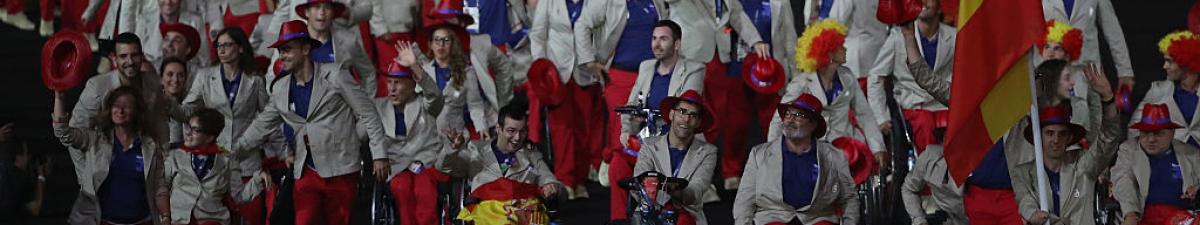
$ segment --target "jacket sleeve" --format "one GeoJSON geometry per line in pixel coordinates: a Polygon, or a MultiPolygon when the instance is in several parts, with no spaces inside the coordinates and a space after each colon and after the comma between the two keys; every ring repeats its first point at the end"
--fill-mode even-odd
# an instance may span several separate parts
{"type": "Polygon", "coordinates": [[[1027,171],[1034,166],[1025,163],[1024,165],[1016,167],[1016,169],[1010,172],[1014,192],[1018,205],[1018,211],[1022,219],[1027,220],[1032,217],[1035,212],[1041,211],[1036,190],[1037,182],[1033,177],[1030,177],[1030,173],[1034,173],[1034,171],[1027,171]]]}
{"type": "MultiPolygon", "coordinates": [[[[1101,133],[1097,139],[1096,144],[1093,144],[1088,151],[1086,151],[1080,160],[1092,164],[1088,171],[1088,176],[1095,177],[1099,176],[1104,170],[1108,168],[1108,163],[1111,163],[1117,151],[1119,142],[1123,138],[1121,126],[1119,122],[1119,114],[1114,116],[1104,118],[1101,129],[1101,133]]],[[[1103,107],[1114,107],[1111,102],[1103,107]]]]}
{"type": "Polygon", "coordinates": [[[455,149],[446,138],[441,138],[445,144],[440,153],[440,160],[436,163],[437,168],[448,174],[461,177],[469,177],[476,173],[473,165],[478,163],[478,152],[471,147],[476,143],[465,143],[461,148],[455,149]]]}
{"type": "MultiPolygon", "coordinates": [[[[160,214],[164,212],[170,212],[170,191],[172,187],[174,177],[178,169],[174,163],[169,160],[163,159],[163,173],[159,174],[161,177],[158,182],[157,188],[155,192],[155,197],[156,209],[160,214]]],[[[165,155],[171,155],[170,150],[165,155]]]]}
{"type": "Polygon", "coordinates": [[[374,9],[374,1],[366,0],[353,0],[348,3],[347,15],[347,19],[355,26],[359,23],[369,21],[373,17],[374,9]]]}
{"type": "Polygon", "coordinates": [[[378,113],[372,107],[369,95],[361,86],[357,85],[351,76],[344,76],[350,74],[348,70],[344,69],[340,71],[343,76],[336,76],[337,81],[334,81],[340,90],[342,96],[356,115],[361,124],[365,126],[369,139],[371,159],[386,159],[385,151],[383,143],[385,137],[378,113]]]}
{"type": "Polygon", "coordinates": [[[1096,19],[1105,38],[1107,40],[1111,55],[1118,73],[1117,75],[1122,78],[1134,76],[1129,51],[1127,47],[1123,31],[1120,25],[1114,8],[1110,0],[1099,0],[1099,15],[1096,19]]]}
{"type": "MultiPolygon", "coordinates": [[[[651,82],[643,77],[639,74],[624,106],[639,106],[645,101],[640,98],[641,97],[649,94],[647,93],[640,93],[641,87],[649,85],[647,82],[651,82]]],[[[631,115],[619,114],[621,125],[621,132],[626,133],[635,134],[642,129],[642,121],[631,115]]],[[[645,67],[653,67],[653,63],[650,61],[644,61],[640,67],[639,71],[645,70],[645,67]]]]}
{"type": "Polygon", "coordinates": [[[445,101],[434,80],[423,75],[417,83],[419,89],[418,93],[419,99],[426,108],[426,112],[430,115],[435,117],[439,115],[445,105],[445,101]]]}
{"type": "Polygon", "coordinates": [[[172,107],[168,114],[171,118],[180,121],[187,121],[187,115],[191,115],[193,111],[206,105],[203,98],[204,94],[208,87],[208,83],[203,76],[205,70],[201,69],[193,79],[192,84],[189,88],[187,94],[183,100],[179,105],[179,107],[172,107]]]}
{"type": "Polygon", "coordinates": [[[740,183],[734,200],[732,213],[735,225],[752,225],[755,212],[757,211],[756,199],[757,191],[756,185],[757,183],[756,178],[760,175],[758,171],[761,163],[758,152],[765,151],[767,145],[757,145],[751,152],[745,165],[740,183]]]}
{"type": "MultiPolygon", "coordinates": [[[[555,176],[546,163],[544,159],[545,159],[540,152],[533,151],[530,155],[534,157],[531,163],[535,166],[534,171],[537,175],[536,183],[540,185],[555,184],[559,187],[563,186],[561,182],[557,180],[555,176]]],[[[530,148],[525,151],[531,150],[530,148]]]]}
{"type": "Polygon", "coordinates": [[[533,59],[546,58],[546,48],[549,37],[549,21],[550,1],[538,1],[537,10],[534,10],[534,14],[532,20],[532,26],[530,27],[528,37],[531,43],[530,52],[533,59]]]}
{"type": "MultiPolygon", "coordinates": [[[[1120,205],[1122,214],[1133,213],[1137,213],[1141,215],[1143,211],[1141,207],[1140,191],[1138,189],[1137,181],[1133,174],[1133,156],[1140,150],[1127,148],[1124,146],[1134,146],[1132,145],[1122,145],[1119,155],[1116,160],[1116,163],[1111,170],[1112,176],[1112,181],[1114,197],[1120,205]]],[[[1134,143],[1133,140],[1127,143],[1134,143]]]]}
{"type": "Polygon", "coordinates": [[[69,123],[70,127],[81,128],[91,128],[94,124],[94,119],[97,115],[99,111],[105,95],[107,94],[100,90],[97,90],[99,76],[94,77],[96,78],[89,79],[73,109],[72,108],[71,117],[69,123]]]}
{"type": "Polygon", "coordinates": [[[478,76],[487,76],[487,74],[478,74],[473,70],[467,69],[466,81],[464,83],[463,89],[466,95],[466,102],[474,127],[481,132],[485,131],[494,125],[494,115],[495,107],[490,106],[483,92],[479,87],[478,76]]]}
{"type": "Polygon", "coordinates": [[[577,64],[582,65],[593,62],[602,63],[598,61],[607,59],[596,59],[596,47],[597,42],[593,38],[596,32],[603,32],[600,30],[606,22],[606,14],[607,1],[585,1],[582,10],[580,18],[578,18],[574,27],[575,49],[578,59],[577,64]]]}
{"type": "Polygon", "coordinates": [[[61,143],[65,146],[79,150],[84,152],[92,150],[93,140],[96,140],[101,134],[90,128],[80,128],[67,126],[66,124],[54,123],[53,128],[55,135],[61,143]]]}
{"type": "Polygon", "coordinates": [[[846,85],[851,92],[855,93],[854,100],[853,110],[856,117],[859,121],[859,125],[866,138],[867,143],[873,153],[878,153],[886,150],[879,127],[879,123],[876,121],[874,112],[866,98],[865,94],[855,82],[855,85],[846,85]]]}
{"type": "Polygon", "coordinates": [[[756,28],[745,12],[740,0],[724,0],[728,7],[729,25],[734,28],[743,42],[749,45],[752,45],[763,41],[763,40],[756,28]]]}
{"type": "Polygon", "coordinates": [[[950,105],[950,81],[943,80],[934,75],[932,70],[926,63],[920,62],[915,62],[913,63],[907,63],[908,67],[915,79],[918,86],[927,91],[935,100],[944,105],[950,105]]]}
{"type": "Polygon", "coordinates": [[[913,225],[919,225],[926,224],[926,214],[922,205],[922,201],[920,193],[926,185],[928,181],[924,179],[929,172],[931,167],[937,163],[934,154],[929,154],[928,148],[924,153],[919,155],[912,171],[906,177],[903,184],[901,194],[905,210],[910,217],[913,225]]]}
{"type": "MultiPolygon", "coordinates": [[[[238,140],[229,151],[237,158],[246,154],[257,153],[255,146],[257,146],[267,141],[268,136],[272,133],[284,122],[281,116],[281,112],[275,107],[269,104],[262,111],[258,113],[253,121],[238,139],[238,140]]],[[[273,98],[271,101],[275,101],[273,98]]]]}
{"type": "Polygon", "coordinates": [[[715,153],[716,147],[710,145],[706,147],[712,149],[702,159],[701,163],[696,167],[698,171],[691,177],[686,188],[682,191],[681,198],[676,200],[683,204],[688,205],[698,204],[703,198],[704,193],[711,183],[711,179],[713,176],[713,172],[717,162],[716,163],[717,156],[715,153]]]}

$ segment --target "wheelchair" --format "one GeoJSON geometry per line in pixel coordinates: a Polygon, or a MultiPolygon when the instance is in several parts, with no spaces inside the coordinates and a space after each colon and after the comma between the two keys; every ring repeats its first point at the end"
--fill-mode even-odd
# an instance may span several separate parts
{"type": "Polygon", "coordinates": [[[685,188],[688,182],[686,179],[670,177],[664,174],[654,171],[648,171],[639,175],[624,179],[617,184],[623,189],[631,192],[629,204],[626,210],[632,224],[647,225],[675,225],[683,209],[668,207],[668,204],[671,202],[670,195],[665,194],[669,191],[678,191],[685,188]]]}

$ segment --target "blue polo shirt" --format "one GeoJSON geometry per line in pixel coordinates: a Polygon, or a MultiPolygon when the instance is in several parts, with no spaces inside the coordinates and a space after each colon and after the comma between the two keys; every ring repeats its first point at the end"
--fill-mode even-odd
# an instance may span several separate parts
{"type": "Polygon", "coordinates": [[[936,61],[938,48],[938,44],[939,40],[936,36],[931,39],[927,39],[924,35],[917,35],[921,37],[918,38],[922,48],[922,52],[924,60],[930,68],[934,68],[936,61]]]}
{"type": "MultiPolygon", "coordinates": [[[[444,90],[449,83],[451,78],[451,72],[449,68],[445,68],[435,62],[434,61],[435,79],[437,84],[440,90],[444,90]]],[[[464,121],[467,126],[472,126],[473,122],[470,116],[469,105],[464,104],[463,117],[462,115],[464,121]]],[[[469,85],[468,83],[463,85],[469,85]]]]}
{"type": "MultiPolygon", "coordinates": [[[[834,0],[821,0],[821,2],[819,8],[818,17],[821,19],[829,18],[832,7],[833,3],[834,5],[834,0]]],[[[801,15],[803,15],[802,12],[801,15]]]]}
{"type": "Polygon", "coordinates": [[[226,98],[230,105],[232,106],[236,99],[240,85],[241,80],[242,76],[242,72],[240,71],[236,74],[234,80],[229,80],[225,75],[224,67],[219,67],[226,98]]]}
{"type": "Polygon", "coordinates": [[[403,107],[394,107],[395,127],[395,131],[394,135],[398,137],[407,136],[407,126],[405,120],[405,116],[403,107]]]}
{"type": "Polygon", "coordinates": [[[671,162],[671,169],[672,177],[677,177],[680,172],[683,161],[689,149],[682,149],[670,147],[668,149],[671,162]]]}
{"type": "Polygon", "coordinates": [[[833,102],[836,98],[842,92],[844,88],[839,75],[835,74],[832,78],[833,80],[831,83],[832,87],[826,87],[825,94],[827,102],[833,102]]]}
{"type": "Polygon", "coordinates": [[[471,33],[480,34],[486,34],[490,36],[492,45],[501,46],[510,40],[511,28],[508,15],[508,6],[506,0],[466,0],[467,7],[478,8],[477,28],[469,30],[471,33]]]}
{"type": "Polygon", "coordinates": [[[756,30],[760,35],[763,42],[767,43],[771,43],[771,29],[772,17],[771,13],[770,0],[741,0],[743,7],[743,9],[755,26],[756,30]]]}
{"type": "MultiPolygon", "coordinates": [[[[649,106],[654,107],[661,105],[662,100],[666,98],[669,91],[670,80],[672,79],[673,68],[670,72],[665,74],[659,73],[657,69],[657,65],[656,63],[654,75],[653,74],[652,78],[648,95],[647,102],[649,106]]],[[[667,113],[666,111],[661,113],[667,113]]]]}
{"type": "MultiPolygon", "coordinates": [[[[301,117],[307,118],[309,105],[313,87],[313,83],[316,77],[311,77],[310,79],[302,84],[298,84],[293,80],[289,82],[289,98],[288,98],[290,110],[301,117]]],[[[284,124],[284,131],[285,139],[290,143],[296,143],[297,138],[294,129],[290,125],[284,124]]],[[[305,165],[311,168],[316,168],[315,164],[313,161],[312,157],[306,157],[305,165]]]]}
{"type": "Polygon", "coordinates": [[[1063,0],[1063,3],[1066,14],[1068,18],[1070,18],[1073,12],[1073,8],[1074,6],[1075,0],[1063,0]]]}
{"type": "Polygon", "coordinates": [[[1056,215],[1060,215],[1060,193],[1061,189],[1060,180],[1060,173],[1054,172],[1048,168],[1045,168],[1046,173],[1049,181],[1049,185],[1051,188],[1053,208],[1052,214],[1056,215]]]}
{"type": "Polygon", "coordinates": [[[127,148],[121,145],[114,134],[112,138],[113,148],[113,155],[108,174],[101,185],[98,193],[100,202],[101,220],[129,224],[136,223],[150,217],[150,209],[146,195],[144,171],[145,163],[141,150],[141,139],[135,137],[134,143],[127,148]]]}
{"type": "Polygon", "coordinates": [[[1186,123],[1190,124],[1193,118],[1194,114],[1196,110],[1197,103],[1200,98],[1196,93],[1182,89],[1180,84],[1176,82],[1173,98],[1180,110],[1182,115],[1184,118],[1186,123]]]}
{"type": "Polygon", "coordinates": [[[202,179],[206,176],[211,169],[213,165],[213,161],[214,154],[210,154],[206,155],[192,155],[192,167],[194,174],[196,174],[197,178],[202,179]]]}
{"type": "Polygon", "coordinates": [[[515,165],[516,158],[515,156],[516,152],[509,153],[505,153],[497,148],[494,141],[491,146],[492,148],[492,152],[495,157],[499,167],[503,173],[507,173],[507,171],[514,163],[515,165]]]}
{"type": "Polygon", "coordinates": [[[336,55],[334,49],[335,41],[331,34],[326,42],[316,48],[313,48],[310,53],[310,59],[317,62],[324,63],[332,63],[336,61],[336,55]]]}
{"type": "Polygon", "coordinates": [[[572,0],[563,0],[566,2],[566,6],[572,25],[576,22],[579,17],[580,17],[585,0],[578,0],[577,2],[572,0]]]}
{"type": "Polygon", "coordinates": [[[625,28],[618,42],[612,64],[612,66],[625,71],[638,71],[641,62],[654,57],[651,46],[652,33],[655,25],[658,20],[658,12],[652,0],[627,0],[627,9],[629,12],[625,28]]]}
{"type": "Polygon", "coordinates": [[[810,205],[812,198],[815,186],[819,177],[819,169],[820,165],[818,163],[816,145],[811,145],[810,149],[807,153],[799,154],[793,153],[785,143],[781,143],[782,148],[782,185],[784,201],[794,208],[800,208],[810,205]]]}
{"type": "Polygon", "coordinates": [[[1012,188],[1010,175],[1007,166],[1007,160],[1004,151],[1004,138],[994,144],[988,151],[984,158],[968,177],[966,181],[971,184],[977,186],[990,189],[1008,189],[1012,188]]]}
{"type": "Polygon", "coordinates": [[[1183,183],[1181,169],[1176,153],[1171,148],[1159,155],[1147,155],[1150,167],[1149,190],[1146,199],[1146,204],[1162,204],[1175,206],[1181,209],[1187,209],[1191,208],[1189,201],[1179,198],[1182,194],[1183,183]]]}

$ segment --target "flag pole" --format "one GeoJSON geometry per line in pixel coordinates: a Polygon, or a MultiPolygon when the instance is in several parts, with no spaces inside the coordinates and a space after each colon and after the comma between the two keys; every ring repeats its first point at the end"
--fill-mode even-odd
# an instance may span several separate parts
{"type": "MultiPolygon", "coordinates": [[[[1035,168],[1037,181],[1038,201],[1039,208],[1043,211],[1049,212],[1049,204],[1047,194],[1047,189],[1048,183],[1043,156],[1043,147],[1041,139],[1041,128],[1039,110],[1037,102],[1037,91],[1035,79],[1035,73],[1028,73],[1031,97],[1030,124],[1032,131],[1033,142],[1035,153],[1035,168]]],[[[1049,225],[1049,219],[1044,223],[1049,225]]],[[[1030,57],[1028,55],[1024,57],[1030,57]]]]}

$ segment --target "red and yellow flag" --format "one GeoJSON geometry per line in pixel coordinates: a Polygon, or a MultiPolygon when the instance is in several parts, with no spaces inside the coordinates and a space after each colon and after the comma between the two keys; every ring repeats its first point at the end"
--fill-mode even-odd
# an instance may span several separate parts
{"type": "Polygon", "coordinates": [[[1041,37],[1044,27],[1041,0],[960,0],[957,20],[958,28],[950,105],[950,122],[946,135],[945,157],[952,176],[958,184],[963,184],[966,178],[982,160],[991,146],[1004,135],[1029,111],[1031,102],[1029,80],[1029,51],[1041,37]]]}

